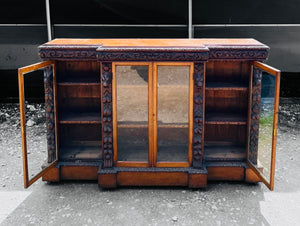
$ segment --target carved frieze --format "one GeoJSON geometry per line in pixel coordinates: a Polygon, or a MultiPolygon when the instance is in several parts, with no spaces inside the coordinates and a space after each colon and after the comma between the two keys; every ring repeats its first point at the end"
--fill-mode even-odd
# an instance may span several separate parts
{"type": "Polygon", "coordinates": [[[260,48],[256,49],[246,48],[248,47],[242,48],[217,48],[209,47],[209,59],[236,59],[240,60],[244,59],[249,60],[264,60],[268,57],[269,53],[269,50],[267,49],[260,48]]]}
{"type": "Polygon", "coordinates": [[[78,59],[83,60],[92,59],[96,59],[97,57],[96,47],[86,48],[87,47],[82,47],[72,48],[64,46],[62,47],[47,47],[43,46],[45,47],[40,47],[39,51],[39,55],[42,59],[47,60],[49,59],[54,60],[66,60],[70,59],[71,60],[78,59]]]}
{"type": "Polygon", "coordinates": [[[171,52],[165,51],[127,51],[123,50],[125,51],[99,51],[98,54],[98,59],[101,61],[190,61],[190,62],[207,60],[208,58],[208,51],[202,52],[186,52],[180,51],[182,52],[170,51],[171,52]]]}

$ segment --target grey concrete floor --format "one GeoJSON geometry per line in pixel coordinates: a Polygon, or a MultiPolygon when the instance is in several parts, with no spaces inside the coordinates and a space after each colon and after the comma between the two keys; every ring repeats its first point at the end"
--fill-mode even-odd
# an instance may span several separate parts
{"type": "MultiPolygon", "coordinates": [[[[68,182],[56,184],[49,184],[40,180],[28,189],[23,189],[23,179],[21,149],[21,136],[18,122],[19,116],[17,104],[0,105],[0,214],[0,225],[9,225],[287,225],[300,225],[300,142],[300,99],[280,99],[280,106],[275,178],[275,189],[271,192],[261,183],[253,184],[226,182],[210,182],[205,190],[192,190],[185,188],[121,188],[114,190],[99,190],[97,183],[77,182],[68,182]]],[[[39,107],[32,108],[38,111],[39,107]]]]}

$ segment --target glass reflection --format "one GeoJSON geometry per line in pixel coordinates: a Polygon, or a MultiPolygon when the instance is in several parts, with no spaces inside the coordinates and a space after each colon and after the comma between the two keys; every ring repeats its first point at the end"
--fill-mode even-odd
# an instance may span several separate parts
{"type": "Polygon", "coordinates": [[[270,183],[271,175],[271,163],[272,151],[273,129],[274,110],[275,96],[275,91],[276,77],[263,71],[262,75],[261,86],[261,93],[260,110],[259,123],[258,142],[258,146],[257,161],[255,164],[255,159],[252,159],[251,163],[257,168],[268,183],[270,183]]]}
{"type": "Polygon", "coordinates": [[[116,80],[117,102],[117,151],[118,161],[148,161],[148,66],[116,66],[116,80]]]}
{"type": "Polygon", "coordinates": [[[158,93],[157,102],[157,151],[157,161],[180,162],[187,162],[188,158],[188,141],[189,135],[188,124],[189,102],[189,74],[190,66],[158,66],[157,73],[157,95],[158,93]]]}
{"type": "Polygon", "coordinates": [[[55,159],[48,158],[47,134],[46,121],[45,103],[44,80],[44,70],[39,70],[23,75],[24,87],[24,99],[25,121],[26,144],[27,152],[28,172],[28,176],[29,180],[33,179],[42,169],[51,164],[55,159]]]}

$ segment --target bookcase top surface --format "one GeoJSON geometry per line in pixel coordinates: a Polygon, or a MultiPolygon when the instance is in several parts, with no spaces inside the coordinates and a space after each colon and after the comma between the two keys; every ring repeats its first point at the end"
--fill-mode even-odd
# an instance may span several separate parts
{"type": "Polygon", "coordinates": [[[266,48],[267,46],[254,39],[55,39],[51,41],[44,44],[43,46],[72,46],[76,47],[85,46],[111,47],[134,48],[139,48],[143,47],[145,48],[154,47],[166,48],[171,47],[198,48],[214,47],[214,46],[218,47],[222,46],[227,47],[257,47],[266,48]]]}
{"type": "Polygon", "coordinates": [[[269,47],[254,39],[56,39],[39,46],[39,55],[44,60],[88,60],[111,61],[186,61],[190,62],[201,61],[206,61],[210,59],[231,60],[263,60],[267,59],[269,52],[269,47]]]}

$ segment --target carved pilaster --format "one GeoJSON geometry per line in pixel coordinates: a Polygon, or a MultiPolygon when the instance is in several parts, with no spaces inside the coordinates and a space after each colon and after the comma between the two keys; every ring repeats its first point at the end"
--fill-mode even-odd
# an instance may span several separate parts
{"type": "Polygon", "coordinates": [[[193,143],[192,147],[193,155],[193,167],[197,168],[201,168],[203,163],[203,144],[204,114],[204,93],[205,91],[204,86],[205,82],[204,63],[195,63],[194,66],[194,72],[193,76],[194,84],[193,110],[193,143]]]}
{"type": "Polygon", "coordinates": [[[44,69],[44,79],[45,99],[46,119],[47,135],[47,139],[48,159],[48,163],[49,163],[53,162],[56,158],[56,154],[55,133],[55,122],[54,107],[54,103],[53,82],[53,66],[49,66],[44,69]]]}
{"type": "Polygon", "coordinates": [[[102,88],[102,131],[103,163],[103,167],[105,168],[109,168],[113,166],[113,149],[112,116],[112,64],[110,63],[104,62],[101,64],[102,66],[101,82],[102,88]]]}
{"type": "Polygon", "coordinates": [[[260,112],[261,92],[261,87],[262,71],[254,66],[253,72],[252,85],[252,97],[251,112],[251,116],[250,137],[250,145],[249,149],[248,158],[252,163],[256,165],[257,163],[258,148],[259,128],[259,118],[260,112]]]}

